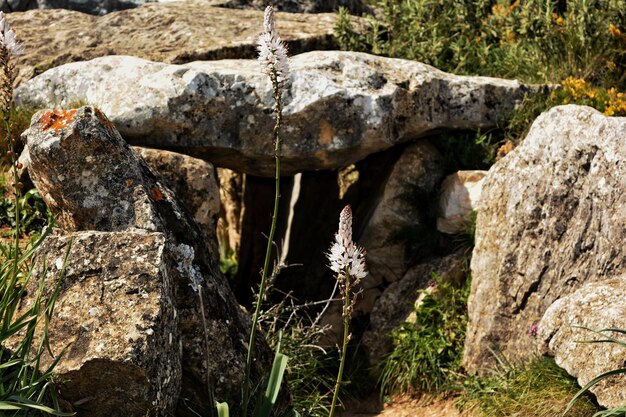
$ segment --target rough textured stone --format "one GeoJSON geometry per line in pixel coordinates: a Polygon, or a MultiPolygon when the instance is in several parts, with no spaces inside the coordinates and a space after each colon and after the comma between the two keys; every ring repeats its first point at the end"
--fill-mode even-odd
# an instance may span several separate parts
{"type": "MultiPolygon", "coordinates": [[[[381,57],[355,52],[317,51],[294,56],[291,61],[292,74],[284,95],[284,123],[282,157],[283,175],[289,175],[300,171],[344,167],[371,154],[442,129],[473,129],[494,126],[510,113],[529,88],[515,81],[483,77],[467,77],[448,74],[418,62],[381,57]]],[[[99,105],[108,115],[125,138],[137,145],[175,150],[208,160],[218,166],[262,176],[274,176],[274,161],[271,135],[274,123],[272,115],[273,100],[269,78],[260,72],[258,62],[252,60],[197,62],[178,66],[152,62],[130,57],[109,56],[86,62],[69,64],[49,70],[20,87],[16,92],[18,102],[35,106],[64,107],[77,100],[99,105]]]]}
{"type": "MultiPolygon", "coordinates": [[[[16,61],[20,73],[19,80],[24,81],[50,68],[71,62],[82,61],[108,55],[130,55],[155,61],[180,64],[197,60],[244,58],[255,58],[257,41],[263,25],[263,12],[254,10],[240,10],[211,7],[212,0],[186,0],[172,3],[151,3],[135,9],[125,10],[98,17],[64,9],[48,10],[33,10],[26,12],[12,13],[8,18],[25,47],[25,54],[18,57],[16,61]]],[[[291,54],[314,50],[339,49],[333,32],[337,19],[336,14],[299,14],[277,13],[275,26],[288,46],[291,54]]],[[[361,27],[359,20],[355,17],[355,27],[361,27]]]]}
{"type": "Polygon", "coordinates": [[[534,353],[534,340],[529,334],[530,327],[539,321],[553,302],[572,293],[586,283],[611,278],[626,271],[626,257],[621,243],[626,237],[626,193],[626,174],[624,138],[626,118],[609,118],[586,106],[557,106],[538,117],[523,143],[493,166],[484,180],[476,227],[476,243],[471,264],[473,280],[469,302],[469,319],[465,350],[464,364],[469,371],[478,372],[495,364],[490,348],[514,362],[524,361],[534,353]]]}
{"type": "Polygon", "coordinates": [[[4,0],[0,2],[0,10],[7,12],[13,12],[24,11],[34,9],[53,9],[60,8],[73,10],[94,15],[102,15],[113,11],[134,8],[139,6],[148,2],[154,2],[159,0],[4,0]]]}
{"type": "Polygon", "coordinates": [[[358,243],[367,250],[366,259],[369,273],[362,283],[364,290],[395,282],[403,277],[410,265],[405,242],[397,236],[408,230],[414,230],[423,223],[423,215],[412,203],[411,198],[417,195],[421,197],[433,193],[443,177],[443,168],[440,154],[432,145],[425,141],[420,141],[405,148],[386,181],[383,192],[378,198],[378,203],[368,222],[360,236],[358,243]]]}
{"type": "Polygon", "coordinates": [[[488,171],[459,171],[448,176],[441,185],[440,205],[440,215],[437,221],[437,228],[440,232],[450,234],[460,233],[466,231],[471,221],[472,214],[479,201],[481,193],[483,180],[488,171]]]}
{"type": "Polygon", "coordinates": [[[467,256],[464,250],[460,250],[451,255],[414,266],[400,280],[393,283],[386,288],[382,294],[376,301],[370,315],[370,326],[363,336],[362,343],[367,352],[371,364],[377,363],[384,355],[392,350],[391,331],[399,326],[410,317],[417,299],[419,290],[428,288],[428,284],[432,277],[431,273],[437,274],[443,282],[449,282],[458,283],[463,279],[464,275],[463,267],[467,256]]]}
{"type": "Polygon", "coordinates": [[[219,253],[216,234],[217,222],[220,211],[220,190],[217,182],[215,169],[210,163],[184,155],[162,150],[135,147],[132,149],[141,156],[152,170],[162,176],[164,185],[173,191],[179,202],[184,205],[200,228],[211,253],[215,255],[219,253]]]}
{"type": "MultiPolygon", "coordinates": [[[[580,385],[584,386],[596,377],[606,372],[626,366],[626,348],[614,343],[581,343],[579,341],[603,339],[596,334],[584,329],[575,327],[580,326],[595,330],[610,328],[626,329],[626,279],[624,275],[603,281],[585,284],[573,293],[556,301],[549,307],[538,325],[538,335],[541,353],[548,354],[555,357],[556,363],[571,375],[577,377],[580,385]]],[[[623,406],[626,402],[626,373],[607,378],[590,389],[596,396],[600,405],[609,408],[623,406]]],[[[619,340],[626,341],[623,334],[609,332],[607,334],[619,340]]]]}
{"type": "Polygon", "coordinates": [[[251,8],[259,10],[263,10],[270,4],[277,10],[294,13],[312,13],[333,12],[337,11],[339,7],[345,7],[351,14],[360,15],[367,12],[371,12],[371,10],[362,0],[229,0],[224,2],[224,7],[241,8],[251,8]]]}
{"type": "MultiPolygon", "coordinates": [[[[66,231],[96,230],[105,231],[125,231],[138,229],[164,233],[169,253],[175,259],[179,277],[175,283],[174,290],[182,343],[182,382],[181,403],[178,408],[179,415],[193,415],[185,405],[189,405],[197,412],[208,411],[208,380],[214,385],[216,397],[237,404],[247,349],[246,342],[251,324],[238,305],[224,278],[217,268],[215,254],[210,254],[197,226],[186,211],[180,209],[172,194],[149,169],[144,161],[132,151],[102,112],[92,107],[83,107],[77,110],[63,111],[42,111],[33,116],[30,128],[24,133],[30,155],[29,173],[49,208],[53,211],[60,227],[66,231]],[[195,289],[201,289],[207,330],[203,331],[199,294],[195,289]]],[[[267,362],[265,345],[261,342],[254,348],[259,353],[257,367],[263,367],[267,362]]],[[[261,370],[254,370],[257,377],[261,370]]]]}
{"type": "MultiPolygon", "coordinates": [[[[37,252],[40,267],[34,276],[39,276],[44,259],[47,267],[46,294],[52,292],[63,269],[65,256],[68,255],[64,275],[61,281],[53,318],[48,327],[51,351],[56,355],[67,349],[55,369],[55,374],[60,383],[60,395],[80,415],[96,417],[123,416],[172,416],[180,392],[181,374],[180,335],[174,298],[174,280],[178,275],[175,259],[168,258],[164,234],[138,230],[112,233],[90,231],[48,236],[37,252]]],[[[26,309],[34,302],[34,295],[39,284],[31,281],[31,290],[24,301],[26,309]]],[[[44,368],[50,365],[54,359],[46,354],[41,362],[44,368]]]]}

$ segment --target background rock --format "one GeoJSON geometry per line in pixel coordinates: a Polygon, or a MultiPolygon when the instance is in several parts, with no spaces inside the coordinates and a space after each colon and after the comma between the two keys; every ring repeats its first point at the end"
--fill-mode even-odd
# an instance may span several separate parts
{"type": "MultiPolygon", "coordinates": [[[[34,275],[41,277],[43,261],[47,264],[46,295],[50,295],[64,270],[53,317],[48,328],[51,351],[56,355],[67,349],[55,369],[55,376],[60,382],[60,396],[72,405],[73,411],[95,417],[123,416],[136,417],[173,415],[180,391],[181,375],[180,335],[174,298],[174,282],[176,265],[173,259],[168,260],[164,234],[139,230],[110,233],[89,231],[48,236],[36,252],[39,266],[34,275]],[[63,268],[67,253],[67,266],[63,268]],[[72,248],[68,255],[68,244],[72,248]]],[[[23,305],[27,309],[33,302],[39,283],[32,281],[23,305]]],[[[55,360],[46,354],[42,362],[43,370],[55,360]]]]}
{"type": "Polygon", "coordinates": [[[134,147],[133,149],[145,160],[152,171],[162,176],[164,185],[173,191],[178,201],[184,205],[200,228],[203,236],[212,254],[218,254],[219,250],[216,237],[217,222],[220,211],[220,190],[217,182],[215,168],[209,163],[189,156],[167,151],[147,148],[134,147]]]}
{"type": "MultiPolygon", "coordinates": [[[[369,199],[366,205],[368,209],[364,210],[363,204],[355,203],[355,216],[361,216],[353,229],[356,243],[366,249],[366,261],[368,273],[361,283],[362,293],[356,303],[355,312],[363,316],[369,315],[382,292],[392,283],[401,279],[415,260],[412,256],[413,248],[411,242],[417,236],[424,240],[424,246],[434,246],[432,241],[434,237],[425,232],[428,221],[425,206],[435,199],[436,188],[443,176],[441,156],[433,146],[426,141],[419,141],[398,150],[399,155],[391,164],[389,169],[377,178],[376,187],[365,189],[370,192],[361,198],[369,199]]],[[[332,326],[327,336],[331,345],[338,341],[342,332],[341,302],[333,302],[322,318],[322,324],[332,326]]],[[[329,222],[333,226],[328,238],[328,243],[336,231],[336,224],[329,222]]]]}
{"type": "Polygon", "coordinates": [[[225,252],[221,256],[231,253],[237,260],[241,239],[241,225],[244,208],[243,203],[244,181],[244,175],[224,168],[218,168],[217,173],[219,181],[219,187],[221,207],[217,235],[220,247],[225,252]]]}
{"type": "Polygon", "coordinates": [[[73,10],[94,15],[102,15],[113,11],[134,8],[139,6],[148,2],[154,2],[159,0],[4,0],[0,2],[0,10],[7,12],[16,12],[34,9],[55,9],[60,8],[73,10]]]}
{"type": "Polygon", "coordinates": [[[264,10],[270,3],[276,10],[294,13],[313,13],[336,12],[339,7],[345,7],[352,15],[361,15],[372,10],[361,0],[229,0],[224,2],[224,7],[239,8],[251,8],[259,10],[264,10]]]}
{"type": "MultiPolygon", "coordinates": [[[[343,167],[360,160],[368,155],[443,129],[475,129],[495,126],[511,113],[528,88],[518,82],[493,78],[456,76],[413,61],[393,59],[352,52],[318,51],[294,56],[291,61],[292,74],[284,95],[284,124],[282,158],[283,176],[302,171],[343,167]]],[[[271,134],[274,122],[272,116],[273,101],[269,79],[261,73],[257,60],[196,62],[179,66],[151,62],[136,58],[111,56],[80,63],[73,63],[49,70],[20,87],[16,93],[18,103],[38,107],[65,107],[77,100],[98,105],[108,114],[125,139],[137,145],[174,150],[211,161],[217,166],[262,176],[274,176],[274,162],[271,134]]]]}
{"type": "Polygon", "coordinates": [[[454,234],[461,233],[467,230],[472,221],[472,214],[479,201],[481,194],[483,180],[488,171],[459,171],[446,177],[441,186],[440,199],[440,215],[437,221],[437,228],[441,233],[454,234]]]}
{"type": "Polygon", "coordinates": [[[403,277],[410,265],[410,254],[406,242],[409,234],[414,233],[425,225],[424,213],[419,211],[415,203],[416,199],[434,198],[436,189],[443,177],[442,158],[438,151],[427,141],[420,141],[406,147],[397,161],[387,179],[381,195],[379,195],[376,207],[359,237],[358,244],[367,249],[366,260],[369,274],[361,281],[364,291],[394,282],[403,277]]]}
{"type": "MultiPolygon", "coordinates": [[[[554,357],[557,364],[578,379],[579,385],[584,386],[596,377],[606,372],[626,366],[626,348],[613,343],[582,343],[580,341],[604,339],[593,332],[573,326],[582,326],[596,331],[607,328],[626,329],[626,276],[620,276],[612,279],[586,284],[570,295],[559,299],[550,306],[538,325],[538,335],[541,353],[548,354],[554,357]]],[[[626,373],[607,378],[590,389],[596,396],[599,404],[608,408],[623,406],[626,402],[626,373]]],[[[619,340],[626,341],[625,335],[613,332],[607,334],[619,340]]]]}
{"type": "Polygon", "coordinates": [[[535,340],[529,334],[532,325],[538,322],[552,303],[574,292],[586,283],[608,279],[626,271],[626,257],[621,243],[626,237],[626,193],[626,166],[620,162],[626,159],[626,149],[623,145],[626,118],[608,117],[588,107],[570,105],[555,107],[538,117],[523,143],[493,166],[485,179],[476,224],[476,243],[471,263],[473,278],[468,308],[469,320],[465,349],[464,364],[469,371],[476,372],[495,365],[495,360],[490,349],[500,353],[513,363],[526,360],[533,356],[535,340]]]}
{"type": "MultiPolygon", "coordinates": [[[[263,26],[263,12],[254,10],[237,10],[211,7],[212,0],[186,0],[169,3],[151,3],[135,9],[121,11],[98,17],[63,9],[49,10],[33,10],[21,13],[13,13],[8,17],[25,49],[25,53],[16,59],[21,81],[25,81],[46,70],[66,63],[87,60],[108,55],[129,55],[160,62],[180,64],[197,60],[209,60],[235,58],[256,58],[257,41],[263,26]]],[[[333,33],[338,16],[332,14],[290,14],[276,13],[276,27],[287,45],[291,55],[313,50],[340,49],[333,33]]],[[[358,29],[364,26],[354,17],[354,26],[358,29]]]]}
{"type": "MultiPolygon", "coordinates": [[[[175,260],[176,272],[174,291],[182,343],[182,389],[178,415],[193,415],[189,408],[201,413],[208,412],[208,389],[214,387],[215,397],[237,404],[246,356],[250,322],[238,305],[231,291],[217,266],[216,254],[210,254],[198,228],[188,213],[181,209],[171,193],[148,168],[145,162],[132,151],[103,113],[92,107],[83,107],[77,110],[61,111],[42,111],[33,116],[31,126],[23,135],[27,142],[31,162],[28,170],[35,184],[63,230],[68,231],[97,230],[109,232],[135,230],[162,232],[165,236],[168,255],[175,260]],[[204,329],[198,289],[202,290],[206,331],[204,329]]],[[[270,353],[262,340],[254,349],[258,355],[254,373],[257,379],[268,362],[270,353]]]]}

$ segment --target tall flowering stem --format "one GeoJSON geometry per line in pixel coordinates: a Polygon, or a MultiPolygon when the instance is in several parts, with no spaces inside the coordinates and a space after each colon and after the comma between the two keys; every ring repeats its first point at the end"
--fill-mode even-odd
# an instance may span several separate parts
{"type": "Polygon", "coordinates": [[[273,241],[275,233],[278,214],[280,195],[280,162],[281,142],[280,131],[282,124],[282,88],[289,75],[289,67],[286,47],[275,29],[273,8],[269,6],[265,9],[264,22],[264,30],[259,39],[259,58],[263,72],[269,76],[272,85],[274,102],[274,112],[276,120],[273,133],[275,164],[275,198],[271,226],[268,239],[261,280],[255,304],[255,308],[252,321],[252,327],[249,340],[243,386],[242,402],[243,406],[243,416],[247,413],[250,391],[250,375],[252,366],[253,356],[261,305],[265,295],[273,241]]]}
{"type": "Polygon", "coordinates": [[[367,274],[365,259],[365,251],[354,243],[352,239],[352,208],[348,205],[341,211],[338,231],[327,255],[330,263],[329,267],[335,272],[343,304],[342,308],[343,328],[343,337],[341,349],[341,359],[333,395],[329,417],[333,417],[336,407],[346,359],[347,349],[351,336],[349,329],[350,322],[356,299],[360,291],[360,282],[367,274]]]}
{"type": "Polygon", "coordinates": [[[14,249],[15,253],[14,260],[14,272],[17,272],[19,255],[20,219],[20,186],[18,169],[20,168],[15,151],[15,143],[12,136],[11,123],[11,114],[14,92],[14,86],[17,73],[15,66],[12,60],[13,56],[23,53],[23,48],[16,40],[15,32],[6,20],[5,14],[0,11],[0,107],[5,128],[7,145],[7,154],[11,160],[14,185],[15,225],[14,249]]]}

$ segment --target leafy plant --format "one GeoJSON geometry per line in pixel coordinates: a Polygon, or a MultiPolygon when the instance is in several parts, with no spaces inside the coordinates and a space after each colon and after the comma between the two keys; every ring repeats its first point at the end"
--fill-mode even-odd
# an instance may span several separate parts
{"type": "MultiPolygon", "coordinates": [[[[582,397],[594,386],[600,382],[611,377],[622,374],[626,374],[626,366],[625,366],[604,373],[594,378],[577,392],[569,403],[563,415],[566,415],[573,408],[576,401],[582,397]]],[[[626,329],[612,328],[601,329],[597,331],[585,327],[575,326],[593,333],[601,337],[601,339],[585,341],[581,343],[613,343],[625,348],[626,348],[626,342],[622,341],[611,336],[610,333],[626,334],[626,329]]],[[[613,417],[626,416],[626,403],[624,405],[609,409],[600,411],[593,415],[595,417],[613,417]]]]}
{"type": "Polygon", "coordinates": [[[276,347],[280,342],[280,351],[290,358],[287,366],[285,379],[291,394],[291,402],[294,410],[305,416],[318,417],[327,416],[331,407],[332,390],[335,380],[337,358],[331,356],[321,345],[320,340],[328,328],[318,325],[319,320],[311,319],[306,313],[308,305],[296,305],[291,297],[285,297],[281,302],[265,309],[259,320],[260,325],[271,347],[276,347]]]}
{"type": "Polygon", "coordinates": [[[392,332],[394,350],[386,356],[379,365],[380,372],[381,395],[421,392],[438,393],[452,383],[459,369],[467,321],[466,310],[467,297],[469,293],[470,279],[466,280],[459,289],[451,283],[443,282],[434,273],[431,288],[419,291],[421,302],[414,310],[412,317],[392,332]]]}
{"type": "Polygon", "coordinates": [[[569,76],[588,79],[601,85],[623,87],[626,80],[626,49],[626,2],[622,0],[568,0],[565,8],[556,7],[555,2],[542,0],[511,1],[507,0],[377,0],[377,5],[381,16],[380,20],[371,18],[369,31],[365,34],[358,33],[352,28],[346,13],[341,13],[336,29],[342,48],[425,62],[445,71],[461,74],[476,74],[509,78],[520,78],[527,82],[557,82],[569,76]]]}

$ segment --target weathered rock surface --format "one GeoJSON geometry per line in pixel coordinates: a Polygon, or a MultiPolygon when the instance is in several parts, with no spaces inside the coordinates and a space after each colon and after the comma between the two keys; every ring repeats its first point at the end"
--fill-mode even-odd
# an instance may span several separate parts
{"type": "Polygon", "coordinates": [[[223,5],[226,7],[237,8],[251,8],[259,10],[264,10],[268,5],[272,5],[276,10],[294,13],[313,13],[336,12],[340,6],[346,8],[352,14],[361,15],[372,10],[361,0],[226,0],[223,5]]]}
{"type": "Polygon", "coordinates": [[[134,8],[149,2],[157,2],[160,0],[4,0],[0,2],[0,10],[7,12],[13,12],[24,11],[34,9],[55,9],[60,8],[73,10],[94,15],[102,15],[113,11],[134,8]]]}
{"type": "Polygon", "coordinates": [[[209,247],[210,253],[219,254],[216,235],[217,221],[220,214],[220,189],[217,181],[215,169],[210,163],[184,155],[162,150],[146,148],[134,147],[133,149],[145,160],[152,171],[161,175],[164,185],[173,191],[178,201],[184,205],[200,228],[205,241],[209,247]]]}
{"type": "Polygon", "coordinates": [[[397,281],[402,278],[410,266],[406,242],[406,231],[416,231],[423,222],[423,215],[413,203],[414,199],[422,198],[434,192],[444,175],[441,156],[435,148],[426,141],[421,141],[406,147],[390,173],[376,207],[360,236],[358,243],[367,250],[366,259],[369,273],[362,281],[364,292],[397,281]]]}
{"type": "MultiPolygon", "coordinates": [[[[67,349],[55,369],[55,375],[60,381],[60,395],[78,414],[97,417],[124,416],[172,416],[181,390],[180,334],[174,297],[175,278],[180,278],[176,268],[176,260],[168,255],[164,234],[138,230],[111,233],[88,231],[48,236],[37,252],[40,268],[45,260],[47,268],[46,293],[52,292],[63,270],[66,253],[67,262],[52,320],[47,328],[52,352],[56,355],[67,349]],[[68,245],[72,248],[68,255],[68,245]]],[[[27,309],[32,304],[38,283],[32,282],[25,304],[27,309]]],[[[42,365],[45,369],[54,359],[45,354],[42,365]]]]}
{"type": "MultiPolygon", "coordinates": [[[[514,81],[483,77],[469,77],[450,75],[418,62],[386,58],[353,52],[315,51],[292,57],[290,82],[284,93],[284,122],[282,160],[283,175],[289,175],[300,171],[344,167],[371,154],[442,129],[473,129],[494,126],[510,114],[529,87],[514,81]]],[[[45,72],[17,89],[17,102],[40,107],[64,107],[77,100],[98,105],[108,114],[125,139],[137,145],[175,150],[210,161],[217,166],[262,176],[271,176],[275,173],[271,134],[274,122],[272,115],[273,101],[269,79],[259,71],[259,62],[250,60],[198,62],[182,65],[168,65],[130,57],[108,56],[85,62],[68,64],[45,72]]]]}
{"type": "MultiPolygon", "coordinates": [[[[555,357],[556,363],[571,375],[577,377],[580,385],[584,386],[596,377],[606,372],[624,367],[626,362],[626,348],[614,343],[579,343],[586,340],[596,340],[604,338],[587,330],[573,326],[581,326],[598,331],[607,328],[626,329],[626,277],[622,276],[602,281],[585,284],[573,293],[554,302],[548,309],[538,325],[538,334],[541,352],[555,357]]],[[[605,379],[590,389],[596,396],[600,405],[609,408],[623,406],[626,402],[626,375],[622,374],[605,379]]],[[[620,340],[626,340],[622,334],[609,331],[608,335],[620,340]]]]}
{"type": "Polygon", "coordinates": [[[440,232],[450,234],[460,233],[466,231],[471,222],[472,214],[480,199],[482,188],[482,182],[488,171],[459,171],[446,177],[441,186],[440,205],[440,215],[437,221],[437,228],[440,232]]]}
{"type": "Polygon", "coordinates": [[[370,326],[363,336],[362,343],[368,354],[370,364],[375,364],[387,353],[393,349],[390,333],[408,319],[414,308],[420,289],[426,289],[432,277],[431,273],[437,274],[443,282],[459,283],[464,277],[463,267],[466,257],[465,250],[460,250],[448,256],[414,266],[399,280],[391,284],[376,301],[370,315],[370,326]]]}
{"type": "MultiPolygon", "coordinates": [[[[25,54],[18,57],[16,61],[20,74],[19,79],[23,82],[46,70],[70,62],[83,61],[108,55],[129,55],[160,62],[180,64],[197,60],[244,58],[255,58],[257,41],[263,25],[263,12],[254,10],[240,10],[211,7],[212,0],[186,0],[169,3],[150,3],[138,8],[116,12],[100,17],[63,9],[43,10],[13,13],[7,18],[16,31],[25,48],[25,54]]],[[[288,46],[291,54],[314,50],[338,49],[338,44],[333,33],[337,18],[336,14],[298,14],[278,13],[276,27],[288,46]]],[[[360,27],[355,17],[355,27],[360,27]]]]}
{"type": "Polygon", "coordinates": [[[538,117],[523,143],[493,166],[484,180],[476,227],[476,242],[471,264],[473,280],[469,302],[469,319],[465,350],[464,364],[469,371],[476,372],[495,364],[490,348],[514,362],[527,360],[533,353],[535,340],[529,334],[532,325],[538,322],[553,302],[572,293],[588,282],[601,281],[626,272],[626,258],[622,243],[626,237],[626,195],[623,191],[626,187],[626,149],[623,145],[626,128],[626,118],[607,117],[589,107],[569,105],[552,108],[538,117]]]}
{"type": "MultiPolygon", "coordinates": [[[[55,214],[58,223],[64,231],[98,230],[108,232],[125,232],[139,230],[164,233],[166,241],[167,256],[175,260],[175,270],[179,273],[174,285],[175,304],[182,344],[182,391],[177,415],[192,415],[187,406],[198,412],[208,411],[208,380],[214,385],[216,398],[227,399],[233,404],[237,404],[247,349],[246,344],[250,326],[249,321],[237,304],[231,291],[216,265],[215,254],[210,254],[198,228],[188,213],[180,208],[169,189],[163,186],[141,158],[135,154],[123,140],[111,122],[98,110],[92,107],[83,107],[77,110],[61,111],[42,111],[33,116],[31,127],[22,135],[26,140],[30,155],[29,173],[48,206],[55,214]],[[203,329],[199,295],[200,288],[203,297],[206,333],[203,329]]],[[[261,341],[255,348],[259,354],[257,366],[262,367],[266,364],[265,347],[261,341]]],[[[131,261],[120,258],[119,262],[131,261]]]]}

